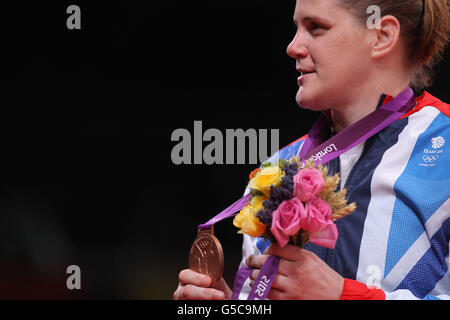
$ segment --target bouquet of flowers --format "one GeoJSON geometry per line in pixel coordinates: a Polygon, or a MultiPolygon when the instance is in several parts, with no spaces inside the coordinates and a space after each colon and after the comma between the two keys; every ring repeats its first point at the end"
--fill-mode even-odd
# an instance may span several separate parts
{"type": "Polygon", "coordinates": [[[280,160],[275,163],[267,163],[252,172],[249,177],[249,186],[251,195],[248,204],[235,216],[233,224],[240,229],[237,233],[244,233],[254,237],[262,236],[273,243],[276,241],[282,247],[289,243],[297,246],[302,247],[309,241],[313,243],[333,249],[337,241],[338,233],[335,221],[353,212],[356,208],[355,203],[347,204],[346,189],[337,191],[340,175],[328,176],[328,168],[321,165],[315,168],[314,161],[310,160],[303,165],[296,156],[289,160],[280,160]]]}

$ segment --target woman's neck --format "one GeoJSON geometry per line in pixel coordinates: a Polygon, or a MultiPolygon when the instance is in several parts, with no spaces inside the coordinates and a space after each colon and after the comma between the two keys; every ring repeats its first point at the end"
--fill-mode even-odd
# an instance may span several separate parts
{"type": "Polygon", "coordinates": [[[360,94],[359,99],[347,104],[343,107],[335,108],[331,109],[331,116],[333,123],[334,131],[339,132],[347,128],[374,111],[375,111],[381,95],[383,93],[396,97],[398,95],[409,85],[409,81],[407,81],[390,88],[370,88],[366,94],[360,94]]]}

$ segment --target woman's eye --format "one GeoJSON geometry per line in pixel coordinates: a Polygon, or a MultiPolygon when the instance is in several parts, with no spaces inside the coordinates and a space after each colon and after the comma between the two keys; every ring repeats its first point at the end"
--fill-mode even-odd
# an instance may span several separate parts
{"type": "Polygon", "coordinates": [[[309,27],[309,32],[314,35],[322,35],[324,31],[328,30],[329,28],[330,27],[325,27],[324,25],[316,23],[317,22],[310,22],[309,27]]]}
{"type": "Polygon", "coordinates": [[[313,31],[317,29],[320,29],[321,28],[317,23],[313,22],[311,22],[310,29],[313,31]]]}

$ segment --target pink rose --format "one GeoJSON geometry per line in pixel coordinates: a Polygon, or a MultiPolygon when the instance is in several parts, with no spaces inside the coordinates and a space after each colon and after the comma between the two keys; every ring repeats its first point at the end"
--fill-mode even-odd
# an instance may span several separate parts
{"type": "Polygon", "coordinates": [[[272,224],[271,231],[281,247],[284,247],[289,241],[289,236],[294,235],[300,230],[300,221],[306,219],[306,210],[303,204],[300,200],[296,198],[291,199],[282,202],[277,209],[273,212],[272,219],[272,224]]]}
{"type": "Polygon", "coordinates": [[[321,172],[317,169],[311,167],[300,171],[295,175],[293,179],[294,183],[294,195],[298,198],[303,202],[307,201],[318,195],[322,191],[324,184],[324,180],[321,172]]]}
{"type": "Polygon", "coordinates": [[[333,249],[336,243],[338,235],[337,227],[332,220],[332,210],[326,201],[316,197],[308,201],[305,206],[308,218],[301,225],[302,229],[309,232],[309,238],[312,243],[333,249]]]}

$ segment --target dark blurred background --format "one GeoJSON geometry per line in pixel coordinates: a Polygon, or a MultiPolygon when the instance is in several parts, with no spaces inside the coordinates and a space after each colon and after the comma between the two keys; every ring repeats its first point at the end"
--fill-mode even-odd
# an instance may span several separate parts
{"type": "MultiPolygon", "coordinates": [[[[249,173],[256,165],[173,165],[170,152],[177,142],[171,142],[171,133],[178,128],[185,128],[193,134],[194,120],[202,121],[204,129],[280,129],[280,147],[307,133],[316,117],[314,113],[299,109],[295,102],[296,80],[295,62],[286,55],[286,48],[295,32],[292,20],[295,1],[201,1],[21,1],[2,10],[7,23],[5,64],[7,87],[0,113],[2,160],[0,179],[0,299],[171,299],[177,284],[178,271],[187,267],[189,248],[196,235],[196,228],[242,196],[249,173]],[[67,6],[75,4],[81,7],[81,30],[67,30],[67,6]],[[68,290],[66,268],[73,263],[81,268],[81,290],[68,290]]],[[[216,225],[216,232],[225,250],[225,278],[231,286],[241,257],[241,239],[230,218],[216,225]]],[[[448,87],[450,64],[448,60],[441,67],[434,86],[429,91],[448,103],[450,97],[448,87]]]]}

